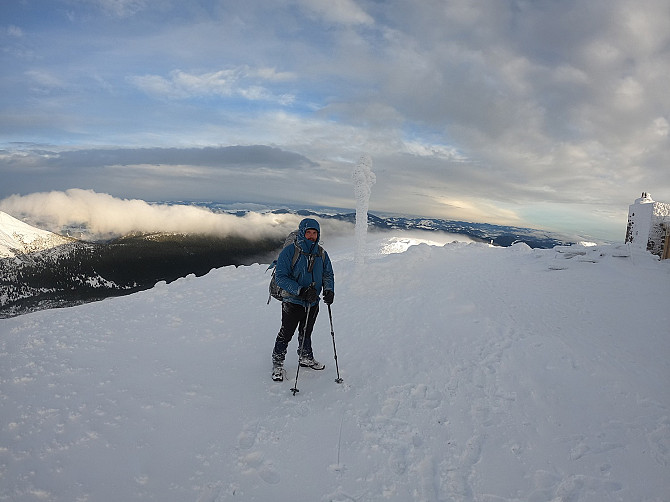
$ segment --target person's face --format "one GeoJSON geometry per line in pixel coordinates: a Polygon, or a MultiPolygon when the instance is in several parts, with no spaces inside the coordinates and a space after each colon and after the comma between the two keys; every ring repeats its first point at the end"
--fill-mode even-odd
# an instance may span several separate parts
{"type": "Polygon", "coordinates": [[[305,232],[305,238],[310,241],[315,243],[318,237],[318,233],[317,230],[313,229],[307,229],[305,232]]]}

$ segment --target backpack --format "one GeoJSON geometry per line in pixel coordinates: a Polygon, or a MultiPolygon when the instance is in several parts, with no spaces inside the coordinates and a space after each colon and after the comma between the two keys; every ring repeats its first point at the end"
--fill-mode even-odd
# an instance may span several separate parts
{"type": "MultiPolygon", "coordinates": [[[[283,289],[278,286],[276,282],[276,271],[277,259],[275,259],[265,271],[272,269],[271,279],[269,285],[269,295],[267,303],[268,305],[273,298],[283,302],[283,289]]],[[[286,238],[282,250],[289,246],[294,245],[294,253],[291,262],[291,269],[292,271],[301,254],[304,254],[297,242],[297,238],[298,230],[293,230],[286,238]]],[[[319,244],[319,256],[321,256],[322,260],[325,260],[325,251],[319,244]]]]}

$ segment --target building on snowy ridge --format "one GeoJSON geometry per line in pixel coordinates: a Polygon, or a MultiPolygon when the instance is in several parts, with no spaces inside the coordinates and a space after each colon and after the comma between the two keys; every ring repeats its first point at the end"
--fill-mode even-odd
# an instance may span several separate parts
{"type": "Polygon", "coordinates": [[[625,242],[646,250],[666,260],[670,254],[670,204],[654,201],[649,193],[643,192],[641,197],[635,200],[634,204],[629,206],[628,222],[625,242]]]}

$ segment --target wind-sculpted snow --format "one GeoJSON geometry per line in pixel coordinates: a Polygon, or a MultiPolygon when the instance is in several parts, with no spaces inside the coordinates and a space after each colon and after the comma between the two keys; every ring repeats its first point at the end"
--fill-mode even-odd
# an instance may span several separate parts
{"type": "Polygon", "coordinates": [[[622,246],[568,247],[536,251],[523,244],[501,249],[479,244],[415,245],[400,253],[383,255],[388,239],[368,243],[368,258],[363,269],[355,269],[350,238],[346,247],[337,239],[326,242],[336,272],[336,298],[332,308],[340,373],[345,383],[336,384],[328,313],[323,308],[314,332],[315,355],[328,365],[324,371],[301,370],[296,395],[291,394],[297,361],[293,341],[287,359],[288,380],[280,383],[270,381],[270,355],[280,319],[278,304],[266,305],[268,277],[260,265],[221,268],[197,279],[192,276],[136,294],[66,309],[43,311],[0,321],[0,499],[16,501],[139,500],[218,502],[231,500],[390,501],[664,501],[670,492],[670,398],[668,387],[670,264],[622,246]]]}

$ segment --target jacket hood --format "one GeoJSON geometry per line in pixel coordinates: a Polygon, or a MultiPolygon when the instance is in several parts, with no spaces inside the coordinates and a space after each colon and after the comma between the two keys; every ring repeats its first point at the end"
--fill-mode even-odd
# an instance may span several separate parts
{"type": "Polygon", "coordinates": [[[305,236],[306,229],[313,229],[317,230],[318,234],[315,246],[319,243],[320,237],[320,225],[315,219],[311,218],[305,218],[300,222],[298,230],[298,241],[301,246],[305,251],[309,251],[312,246],[312,242],[307,240],[305,236]]]}

